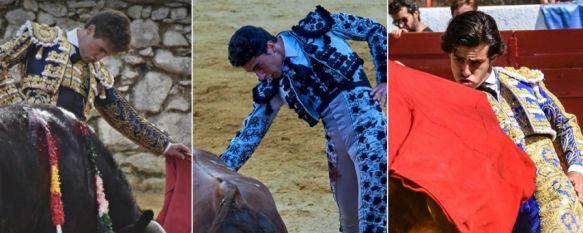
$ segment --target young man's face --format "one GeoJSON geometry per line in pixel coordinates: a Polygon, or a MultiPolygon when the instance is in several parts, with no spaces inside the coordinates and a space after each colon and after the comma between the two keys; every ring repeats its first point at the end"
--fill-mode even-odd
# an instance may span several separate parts
{"type": "Polygon", "coordinates": [[[412,12],[414,13],[409,13],[407,8],[405,7],[401,7],[400,11],[393,15],[391,15],[393,19],[393,24],[399,28],[401,29],[405,29],[410,32],[415,32],[417,28],[419,22],[418,19],[418,11],[412,12]]]}
{"type": "Polygon", "coordinates": [[[254,72],[257,76],[260,81],[267,79],[276,79],[281,77],[283,64],[283,55],[276,51],[275,47],[276,43],[268,40],[267,45],[267,49],[266,53],[256,56],[252,58],[246,63],[242,67],[248,72],[254,72]]]}
{"type": "Polygon", "coordinates": [[[113,53],[111,46],[107,41],[101,38],[94,38],[95,25],[91,25],[83,31],[81,33],[78,37],[79,43],[79,47],[81,59],[85,62],[89,63],[93,63],[98,61],[107,56],[113,53]]]}
{"type": "Polygon", "coordinates": [[[451,68],[455,81],[472,88],[477,88],[487,79],[491,71],[492,60],[488,56],[489,45],[483,44],[475,47],[469,47],[461,46],[456,48],[450,55],[450,60],[451,68]]]}

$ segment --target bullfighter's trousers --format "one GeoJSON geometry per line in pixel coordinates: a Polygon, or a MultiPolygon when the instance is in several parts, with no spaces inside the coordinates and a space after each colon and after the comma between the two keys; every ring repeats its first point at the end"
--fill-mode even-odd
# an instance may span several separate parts
{"type": "Polygon", "coordinates": [[[387,179],[387,122],[386,117],[379,105],[370,95],[371,87],[358,87],[351,90],[342,92],[332,100],[327,108],[322,111],[323,120],[325,127],[327,143],[327,153],[331,187],[340,212],[340,225],[341,231],[347,233],[360,232],[383,233],[387,231],[386,226],[387,221],[386,217],[387,203],[386,189],[387,179]]]}
{"type": "Polygon", "coordinates": [[[539,214],[540,218],[541,232],[583,232],[582,223],[583,225],[583,206],[579,202],[573,186],[569,179],[562,170],[557,154],[553,146],[553,143],[549,137],[545,136],[530,136],[526,138],[526,151],[535,164],[537,169],[535,198],[539,206],[539,214]]]}

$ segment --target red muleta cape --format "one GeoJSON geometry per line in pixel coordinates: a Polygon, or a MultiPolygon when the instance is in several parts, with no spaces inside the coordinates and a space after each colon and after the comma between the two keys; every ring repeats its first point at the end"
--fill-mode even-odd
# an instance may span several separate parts
{"type": "Polygon", "coordinates": [[[191,224],[192,220],[192,206],[191,202],[192,184],[192,160],[188,159],[179,159],[166,157],[166,176],[165,195],[163,207],[157,217],[157,221],[162,225],[166,232],[171,233],[188,233],[192,232],[192,228],[191,224]]]}
{"type": "Polygon", "coordinates": [[[404,186],[413,190],[424,192],[438,203],[460,232],[484,233],[501,232],[511,232],[521,203],[525,201],[533,194],[535,186],[535,166],[528,156],[503,133],[484,93],[426,73],[406,67],[389,61],[389,176],[403,182],[404,186]]]}

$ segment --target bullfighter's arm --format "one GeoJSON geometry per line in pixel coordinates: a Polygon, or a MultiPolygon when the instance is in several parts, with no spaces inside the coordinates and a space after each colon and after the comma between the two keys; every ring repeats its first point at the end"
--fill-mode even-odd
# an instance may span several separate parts
{"type": "Polygon", "coordinates": [[[539,102],[544,112],[551,124],[553,128],[557,133],[557,138],[560,143],[561,148],[565,157],[569,167],[569,171],[576,171],[583,174],[583,136],[580,128],[577,123],[576,117],[572,114],[567,113],[557,97],[552,94],[545,86],[543,82],[539,82],[539,86],[535,89],[539,98],[539,102]]]}
{"type": "Polygon", "coordinates": [[[33,37],[27,32],[31,29],[27,26],[31,22],[27,22],[20,30],[15,37],[1,45],[0,46],[0,68],[2,72],[0,77],[0,81],[3,81],[9,78],[7,73],[9,68],[16,64],[22,63],[25,59],[29,49],[33,43],[33,37]]]}
{"type": "Polygon", "coordinates": [[[131,105],[112,88],[109,88],[105,90],[106,92],[106,99],[96,98],[95,101],[95,106],[105,120],[114,128],[128,138],[147,149],[156,154],[163,154],[168,146],[170,145],[171,140],[167,133],[163,131],[153,124],[141,117],[131,105]]]}
{"type": "Polygon", "coordinates": [[[36,38],[32,36],[33,26],[38,27],[38,24],[33,24],[28,20],[20,29],[15,37],[1,45],[0,46],[0,105],[3,105],[21,101],[25,98],[19,91],[15,84],[15,80],[9,76],[9,69],[15,65],[24,63],[28,53],[34,52],[35,43],[42,47],[43,43],[43,39],[51,39],[54,41],[46,41],[48,44],[57,43],[58,39],[58,29],[44,28],[42,35],[49,35],[44,38],[36,38]]]}
{"type": "Polygon", "coordinates": [[[350,39],[360,41],[367,41],[376,71],[376,77],[377,85],[381,83],[386,83],[387,79],[387,33],[385,27],[371,19],[366,18],[345,13],[330,14],[334,21],[334,23],[331,28],[332,32],[346,39],[350,39]]]}
{"type": "Polygon", "coordinates": [[[222,153],[220,157],[230,169],[237,171],[250,157],[257,147],[267,132],[281,106],[283,103],[279,96],[275,96],[268,103],[254,103],[253,110],[245,119],[242,127],[232,140],[226,150],[222,153]]]}

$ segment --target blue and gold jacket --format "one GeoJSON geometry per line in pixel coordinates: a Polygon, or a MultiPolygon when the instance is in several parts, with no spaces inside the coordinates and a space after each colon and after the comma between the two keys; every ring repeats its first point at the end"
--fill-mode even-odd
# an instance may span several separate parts
{"type": "Polygon", "coordinates": [[[385,85],[387,74],[387,48],[386,27],[370,19],[343,13],[332,14],[318,5],[316,10],[310,13],[289,31],[281,32],[278,36],[295,38],[303,49],[303,53],[312,67],[292,63],[288,58],[284,62],[281,78],[273,81],[267,80],[261,81],[253,90],[254,109],[244,121],[243,126],[220,157],[231,169],[238,170],[254,151],[268,130],[280,107],[284,102],[298,114],[298,118],[303,119],[311,126],[315,126],[321,118],[321,113],[336,96],[343,91],[359,87],[371,88],[363,67],[363,61],[350,47],[347,40],[367,41],[376,70],[376,80],[378,85],[385,85]]]}
{"type": "Polygon", "coordinates": [[[525,138],[532,135],[546,135],[553,140],[558,140],[563,153],[570,168],[573,165],[583,166],[583,136],[579,127],[575,116],[566,112],[559,101],[545,86],[543,82],[544,76],[541,71],[523,67],[519,69],[510,68],[494,67],[493,70],[497,75],[500,85],[500,100],[496,100],[493,96],[487,95],[503,129],[515,143],[525,148],[525,138]],[[506,104],[500,104],[500,101],[506,101],[506,104]]]}
{"type": "Polygon", "coordinates": [[[21,103],[34,104],[49,104],[63,108],[73,113],[80,119],[85,120],[94,106],[105,120],[117,130],[133,141],[143,146],[154,153],[162,154],[170,141],[169,136],[164,132],[138,115],[136,111],[117,93],[113,87],[114,80],[102,62],[88,63],[83,62],[80,58],[71,57],[72,50],[77,48],[67,40],[65,31],[57,27],[52,27],[27,21],[17,33],[16,37],[0,46],[0,105],[21,103]],[[20,65],[21,81],[17,82],[10,76],[8,70],[15,65],[20,65]]]}

